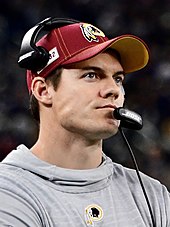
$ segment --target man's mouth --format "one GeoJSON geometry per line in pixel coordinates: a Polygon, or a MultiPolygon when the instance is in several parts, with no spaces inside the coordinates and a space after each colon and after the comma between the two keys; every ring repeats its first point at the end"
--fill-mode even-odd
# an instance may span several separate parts
{"type": "Polygon", "coordinates": [[[117,108],[117,106],[115,105],[109,104],[105,104],[107,105],[104,105],[96,108],[99,109],[103,109],[108,108],[113,109],[113,110],[117,108]]]}

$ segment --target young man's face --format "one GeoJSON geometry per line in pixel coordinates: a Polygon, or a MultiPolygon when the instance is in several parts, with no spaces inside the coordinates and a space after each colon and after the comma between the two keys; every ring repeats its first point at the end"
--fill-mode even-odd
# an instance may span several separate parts
{"type": "Polygon", "coordinates": [[[88,60],[75,64],[63,69],[60,83],[56,91],[53,92],[52,107],[53,115],[55,119],[54,125],[61,127],[69,131],[80,135],[90,139],[104,139],[109,137],[117,132],[119,124],[119,121],[113,118],[112,113],[115,108],[123,106],[124,100],[124,95],[122,87],[122,82],[124,78],[123,68],[115,56],[114,56],[106,52],[98,55],[88,60]]]}

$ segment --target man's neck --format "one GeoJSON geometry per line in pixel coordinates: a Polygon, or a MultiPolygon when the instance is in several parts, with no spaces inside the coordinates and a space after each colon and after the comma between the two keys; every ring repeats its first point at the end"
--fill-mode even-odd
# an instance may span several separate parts
{"type": "Polygon", "coordinates": [[[85,140],[85,139],[81,137],[77,137],[74,135],[67,137],[69,136],[64,136],[60,134],[59,134],[54,138],[49,137],[51,136],[46,137],[42,135],[39,136],[39,138],[31,150],[36,156],[44,161],[48,162],[59,167],[71,169],[90,169],[95,168],[101,164],[102,160],[102,142],[101,140],[95,141],[85,140]]]}

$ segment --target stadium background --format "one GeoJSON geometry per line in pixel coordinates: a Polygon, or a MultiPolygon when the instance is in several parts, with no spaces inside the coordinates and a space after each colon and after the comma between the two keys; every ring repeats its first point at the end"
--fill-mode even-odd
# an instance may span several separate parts
{"type": "MultiPolygon", "coordinates": [[[[25,71],[19,68],[17,64],[17,59],[21,41],[24,33],[36,23],[50,16],[59,17],[68,17],[94,24],[103,30],[107,36],[112,37],[128,33],[136,35],[145,40],[149,47],[151,52],[151,59],[148,67],[145,69],[127,76],[125,88],[127,101],[126,106],[132,110],[136,111],[141,114],[143,118],[144,126],[141,131],[124,130],[136,156],[139,167],[143,172],[159,180],[170,189],[170,83],[170,0],[165,0],[79,0],[1,0],[0,5],[0,161],[13,149],[22,142],[30,148],[37,138],[37,127],[30,114],[28,106],[29,98],[25,78],[25,71]]],[[[104,144],[104,150],[113,160],[129,167],[133,167],[129,153],[119,133],[116,137],[106,140],[104,144]]]]}

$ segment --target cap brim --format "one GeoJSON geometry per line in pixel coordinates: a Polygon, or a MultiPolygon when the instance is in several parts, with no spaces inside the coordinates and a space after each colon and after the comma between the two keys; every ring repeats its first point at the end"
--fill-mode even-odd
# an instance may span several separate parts
{"type": "Polygon", "coordinates": [[[116,49],[119,53],[121,58],[121,63],[125,73],[128,73],[133,72],[139,70],[143,68],[148,64],[149,58],[149,51],[147,45],[142,40],[135,36],[131,35],[123,35],[118,37],[99,44],[94,46],[92,46],[76,54],[72,57],[64,62],[62,65],[65,65],[78,62],[89,59],[90,58],[102,52],[108,48],[116,49]]]}

